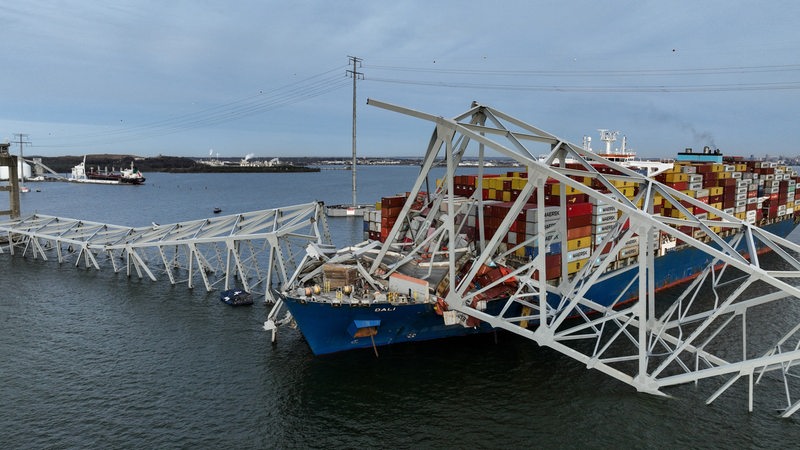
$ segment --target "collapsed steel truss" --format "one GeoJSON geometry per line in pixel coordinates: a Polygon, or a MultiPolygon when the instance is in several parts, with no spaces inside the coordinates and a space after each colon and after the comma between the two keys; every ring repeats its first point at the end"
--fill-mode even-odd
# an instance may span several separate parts
{"type": "Polygon", "coordinates": [[[266,301],[274,301],[271,291],[273,283],[285,283],[294,272],[308,243],[331,244],[322,204],[316,202],[306,204],[170,224],[136,228],[36,214],[0,224],[0,253],[8,252],[45,260],[54,258],[60,263],[74,262],[76,266],[100,270],[103,265],[110,265],[114,272],[122,272],[155,281],[165,275],[172,284],[185,283],[192,289],[198,276],[208,291],[218,288],[228,289],[236,286],[254,294],[263,294],[266,301]]]}
{"type": "MultiPolygon", "coordinates": [[[[449,292],[445,299],[450,310],[479,319],[552,348],[644,392],[661,395],[664,387],[711,378],[723,380],[708,400],[709,404],[742,378],[747,385],[749,410],[753,408],[754,384],[766,384],[765,376],[783,386],[787,403],[781,414],[787,418],[800,408],[793,367],[800,358],[800,324],[797,313],[800,246],[735,217],[490,107],[477,104],[452,120],[369,99],[371,105],[432,122],[435,126],[419,175],[409,195],[416,198],[432,168],[444,158],[447,171],[424,223],[441,225],[431,233],[419,233],[410,244],[404,230],[410,220],[411,202],[407,202],[370,270],[374,274],[389,250],[401,247],[412,255],[424,251],[449,259],[449,292]],[[602,240],[586,265],[572,277],[563,276],[557,284],[547,282],[544,250],[495,283],[468,291],[481,264],[501,261],[525,244],[542,249],[556,236],[566,236],[565,189],[560,190],[561,215],[557,227],[545,232],[544,208],[538,208],[537,234],[517,246],[502,244],[502,238],[531,196],[538,196],[538,205],[544,205],[545,182],[550,178],[615,208],[619,217],[616,227],[602,240]],[[454,180],[461,159],[469,152],[478,156],[477,178],[479,187],[484,174],[483,163],[488,153],[511,158],[527,170],[527,182],[492,238],[485,237],[480,187],[468,202],[456,202],[454,180]],[[654,261],[661,237],[698,249],[705,255],[706,267],[692,282],[670,291],[668,295],[656,294],[654,261]],[[617,254],[623,241],[639,235],[639,255],[630,261],[628,290],[636,289],[637,299],[626,302],[621,296],[609,307],[595,302],[589,293],[592,286],[610,273],[612,257],[603,259],[599,249],[612,245],[611,254],[617,254]],[[457,279],[458,237],[465,225],[463,217],[477,214],[477,260],[466,275],[457,279]],[[508,299],[500,314],[491,314],[471,306],[474,297],[513,277],[518,283],[518,291],[508,299]],[[658,194],[684,214],[683,220],[653,214],[654,195],[658,194]],[[639,188],[634,199],[626,198],[614,184],[615,180],[632,181],[639,188]],[[570,177],[591,177],[593,185],[606,187],[602,192],[570,177]],[[617,170],[617,175],[600,174],[593,163],[617,170]],[[708,220],[694,208],[716,215],[720,220],[708,220]],[[769,248],[774,256],[760,257],[757,249],[769,248]],[[686,235],[679,227],[688,226],[701,232],[686,235]],[[764,314],[780,315],[781,320],[766,321],[764,314]]],[[[566,274],[566,258],[562,258],[562,274],[566,274]]]]}

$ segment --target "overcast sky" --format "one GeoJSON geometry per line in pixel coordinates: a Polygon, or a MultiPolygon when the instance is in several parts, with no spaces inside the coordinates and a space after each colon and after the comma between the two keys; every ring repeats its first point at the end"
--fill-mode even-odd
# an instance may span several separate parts
{"type": "Polygon", "coordinates": [[[346,75],[349,54],[362,58],[364,79],[358,81],[358,152],[365,156],[421,156],[430,136],[432,125],[365,105],[367,97],[446,117],[457,116],[475,99],[578,144],[586,134],[597,140],[597,128],[619,130],[641,157],[671,156],[685,147],[715,146],[732,155],[799,154],[800,118],[800,3],[795,1],[742,2],[726,1],[438,1],[268,1],[264,0],[150,1],[28,0],[1,4],[2,36],[0,43],[0,140],[17,141],[16,133],[28,134],[25,154],[50,156],[108,152],[143,155],[226,156],[349,156],[351,147],[352,81],[346,75]]]}

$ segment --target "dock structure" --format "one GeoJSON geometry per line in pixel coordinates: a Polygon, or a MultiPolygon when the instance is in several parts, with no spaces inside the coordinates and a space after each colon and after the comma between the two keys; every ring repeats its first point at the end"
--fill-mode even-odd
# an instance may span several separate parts
{"type": "Polygon", "coordinates": [[[9,208],[6,210],[0,210],[0,216],[7,216],[12,219],[19,217],[20,213],[20,200],[19,196],[20,190],[18,176],[18,168],[16,158],[9,153],[10,143],[0,143],[0,167],[7,167],[9,176],[7,184],[0,186],[0,191],[5,191],[9,192],[9,208]]]}
{"type": "Polygon", "coordinates": [[[152,280],[167,279],[173,284],[185,283],[192,289],[200,279],[205,290],[240,288],[254,295],[262,295],[266,301],[273,301],[272,289],[289,280],[309,245],[326,247],[331,244],[322,204],[315,202],[306,204],[162,225],[155,224],[143,227],[131,227],[37,214],[0,223],[0,252],[46,260],[54,259],[61,264],[72,263],[77,267],[99,270],[108,267],[115,272],[152,280]]]}
{"type": "Polygon", "coordinates": [[[708,397],[708,404],[743,382],[751,411],[756,387],[779,391],[787,403],[779,407],[784,418],[800,409],[796,366],[800,360],[800,317],[796,303],[800,300],[800,246],[766,229],[793,230],[797,222],[794,213],[755,222],[722,210],[632,169],[610,160],[491,107],[475,103],[463,114],[449,119],[369,99],[370,105],[430,122],[435,126],[419,175],[397,215],[369,269],[370,276],[383,276],[415,258],[440,258],[449,272],[437,290],[452,319],[469,326],[479,320],[532,340],[644,392],[663,396],[667,387],[710,379],[716,391],[708,397]],[[557,240],[566,245],[569,234],[570,194],[581,193],[613,219],[578,261],[571,261],[566,247],[554,269],[544,250],[557,240]],[[510,158],[523,168],[526,180],[503,202],[487,200],[479,187],[489,176],[481,163],[489,156],[510,158]],[[690,276],[678,274],[674,283],[656,284],[656,273],[670,253],[692,259],[680,267],[702,266],[690,276]],[[476,190],[465,196],[459,190],[457,170],[464,156],[478,157],[476,190]],[[514,259],[518,261],[506,275],[489,283],[479,278],[481,269],[514,259]],[[444,158],[447,172],[438,182],[435,196],[422,192],[433,166],[444,158]],[[613,275],[617,281],[614,302],[601,304],[594,288],[613,275]],[[516,290],[509,296],[500,297],[501,308],[487,309],[485,299],[512,279],[516,290]],[[517,233],[518,217],[534,203],[532,233],[517,233]],[[459,260],[466,252],[458,243],[477,246],[471,266],[459,260]],[[655,214],[656,203],[670,205],[672,215],[655,214]],[[544,205],[558,205],[552,222],[544,205]],[[386,255],[400,252],[407,256],[399,261],[386,255]],[[558,185],[561,192],[546,192],[546,185],[558,185]],[[460,237],[470,232],[476,234],[471,242],[460,237]],[[490,223],[487,206],[495,212],[490,223]]]}

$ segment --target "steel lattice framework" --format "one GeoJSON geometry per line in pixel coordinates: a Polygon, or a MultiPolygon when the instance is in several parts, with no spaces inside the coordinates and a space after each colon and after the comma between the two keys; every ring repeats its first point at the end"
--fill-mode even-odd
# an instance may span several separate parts
{"type": "MultiPolygon", "coordinates": [[[[477,104],[452,120],[372,100],[367,104],[432,122],[436,126],[422,164],[422,170],[408,196],[417,197],[433,165],[443,159],[447,169],[425,223],[443,223],[432,233],[420,233],[410,244],[404,231],[413,212],[408,201],[389,235],[371,269],[374,274],[389,250],[401,247],[411,255],[425,250],[449,259],[449,290],[445,299],[450,309],[530,339],[647,393],[663,395],[663,387],[714,378],[720,386],[708,400],[709,404],[742,378],[747,385],[749,410],[753,407],[754,385],[769,379],[783,387],[787,403],[781,414],[787,418],[800,408],[794,366],[800,358],[800,328],[797,279],[800,275],[800,246],[584,149],[495,109],[477,104]],[[560,190],[562,214],[556,227],[545,231],[544,208],[538,208],[537,234],[517,246],[503,244],[501,239],[532,195],[544,206],[545,184],[551,178],[615,208],[619,218],[615,228],[596,246],[591,261],[572,277],[561,277],[559,284],[547,283],[544,251],[493,283],[476,289],[469,287],[481,264],[501,261],[525,244],[542,249],[557,236],[566,236],[565,189],[560,190]],[[527,170],[527,183],[492,237],[485,237],[480,188],[468,202],[457,202],[453,183],[461,160],[467,153],[478,156],[478,187],[484,175],[484,160],[489,153],[513,159],[527,170]],[[670,239],[701,251],[705,268],[693,281],[657,295],[654,277],[658,239],[670,239]],[[611,254],[618,252],[623,241],[639,235],[639,254],[628,267],[628,291],[637,292],[636,300],[626,302],[621,294],[610,307],[593,301],[591,287],[610,273],[611,258],[603,258],[599,249],[612,245],[611,254]],[[455,244],[469,214],[477,215],[479,255],[466,276],[457,273],[459,253],[455,244]],[[519,286],[498,315],[473,307],[472,298],[513,277],[519,286]],[[655,194],[681,211],[685,218],[679,219],[652,214],[655,194]],[[635,198],[626,198],[615,185],[614,180],[632,181],[638,188],[635,198]],[[601,165],[615,170],[616,175],[603,174],[595,168],[601,165]],[[594,189],[572,177],[591,177],[594,189]],[[719,220],[708,220],[700,211],[716,215],[719,220]],[[701,231],[686,235],[679,226],[701,231]],[[760,256],[764,249],[771,249],[773,256],[760,256]],[[780,320],[764,319],[771,314],[780,320]]],[[[561,258],[565,275],[566,258],[561,258]]]]}
{"type": "Polygon", "coordinates": [[[198,276],[206,289],[240,287],[249,292],[263,294],[266,301],[273,301],[271,290],[273,283],[285,283],[294,272],[307,244],[330,245],[330,237],[321,202],[306,204],[177,223],[144,227],[131,227],[37,214],[1,223],[0,252],[68,263],[99,270],[109,264],[114,271],[154,280],[166,276],[172,284],[185,283],[192,289],[198,276]]]}

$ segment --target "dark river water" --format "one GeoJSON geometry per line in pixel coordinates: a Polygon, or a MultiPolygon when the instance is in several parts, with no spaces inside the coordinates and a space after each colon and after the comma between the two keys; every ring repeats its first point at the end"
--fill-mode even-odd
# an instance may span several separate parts
{"type": "MultiPolygon", "coordinates": [[[[670,398],[643,394],[551,350],[507,333],[383,348],[378,359],[370,350],[314,357],[297,330],[282,329],[275,347],[262,327],[269,307],[258,301],[252,308],[231,308],[218,301],[218,293],[133,278],[111,272],[79,269],[67,264],[4,255],[0,259],[0,448],[628,448],[796,448],[800,439],[798,418],[780,419],[775,409],[786,405],[780,392],[757,395],[755,412],[748,413],[744,383],[709,406],[703,402],[719,384],[684,385],[669,390],[670,398]]],[[[339,169],[306,174],[149,174],[145,186],[125,187],[47,183],[29,184],[42,191],[23,194],[23,211],[135,226],[208,217],[215,206],[226,214],[320,200],[330,203],[350,202],[350,173],[339,169]]],[[[416,167],[366,167],[359,170],[359,201],[369,202],[411,188],[416,167]]],[[[362,224],[356,219],[329,219],[335,243],[343,246],[362,240],[362,224]]]]}

